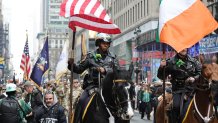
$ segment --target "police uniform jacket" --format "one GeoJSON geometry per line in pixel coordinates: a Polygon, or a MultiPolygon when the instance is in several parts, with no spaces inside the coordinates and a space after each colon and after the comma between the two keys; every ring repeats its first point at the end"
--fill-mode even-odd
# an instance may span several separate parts
{"type": "Polygon", "coordinates": [[[74,64],[73,67],[73,71],[78,74],[80,74],[84,72],[84,71],[88,69],[89,70],[89,74],[85,76],[84,80],[84,84],[89,83],[93,83],[98,84],[98,76],[99,72],[94,68],[99,67],[103,67],[105,69],[105,73],[104,74],[111,72],[113,72],[112,64],[113,62],[115,66],[118,66],[118,63],[115,55],[114,55],[110,52],[109,51],[105,54],[100,54],[98,48],[97,50],[91,53],[88,53],[86,58],[79,63],[78,65],[74,64]]]}
{"type": "Polygon", "coordinates": [[[164,69],[160,67],[159,66],[157,77],[163,80],[165,78],[169,75],[171,75],[171,80],[170,80],[172,84],[172,89],[173,91],[181,89],[183,89],[185,85],[185,80],[189,77],[195,77],[193,78],[197,79],[201,73],[201,64],[196,60],[198,59],[193,58],[188,55],[187,56],[185,59],[181,59],[177,53],[173,58],[168,59],[166,64],[165,71],[165,76],[164,78],[163,71],[164,69]]]}

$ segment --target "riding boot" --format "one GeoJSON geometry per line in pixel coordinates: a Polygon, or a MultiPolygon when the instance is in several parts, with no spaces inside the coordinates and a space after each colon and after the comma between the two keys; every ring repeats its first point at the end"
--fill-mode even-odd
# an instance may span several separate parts
{"type": "Polygon", "coordinates": [[[173,111],[169,109],[168,111],[167,109],[167,114],[169,121],[169,123],[174,123],[172,117],[173,119],[173,111]]]}
{"type": "Polygon", "coordinates": [[[181,123],[179,117],[179,113],[177,111],[173,110],[172,115],[172,119],[173,123],[181,123]]]}

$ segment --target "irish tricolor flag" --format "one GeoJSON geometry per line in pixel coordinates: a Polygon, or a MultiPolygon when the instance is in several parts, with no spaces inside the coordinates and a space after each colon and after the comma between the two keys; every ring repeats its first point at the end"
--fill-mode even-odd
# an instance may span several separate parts
{"type": "Polygon", "coordinates": [[[200,40],[206,35],[210,33],[215,30],[218,26],[218,24],[211,14],[210,12],[200,0],[162,0],[160,5],[159,26],[159,31],[160,41],[164,43],[168,44],[171,46],[178,52],[184,49],[184,48],[188,48],[190,47],[200,40]]]}

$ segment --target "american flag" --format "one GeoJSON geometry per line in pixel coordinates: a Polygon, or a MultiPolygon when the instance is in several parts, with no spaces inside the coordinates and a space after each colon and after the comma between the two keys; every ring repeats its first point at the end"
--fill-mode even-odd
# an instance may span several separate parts
{"type": "Polygon", "coordinates": [[[60,11],[60,15],[66,17],[70,17],[69,27],[75,31],[75,26],[78,26],[87,29],[95,31],[100,32],[111,34],[117,34],[121,33],[121,32],[118,26],[112,23],[112,21],[107,13],[106,9],[102,6],[99,0],[66,0],[61,4],[60,11]]]}
{"type": "Polygon", "coordinates": [[[25,74],[26,79],[29,79],[30,76],[31,66],[29,52],[28,41],[28,37],[27,37],[23,52],[21,60],[20,68],[24,71],[24,76],[25,74]]]}

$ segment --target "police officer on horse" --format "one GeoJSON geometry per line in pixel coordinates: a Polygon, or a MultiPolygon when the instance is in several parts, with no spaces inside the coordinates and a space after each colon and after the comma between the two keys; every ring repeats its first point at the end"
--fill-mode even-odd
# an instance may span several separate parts
{"type": "MultiPolygon", "coordinates": [[[[118,66],[118,63],[115,56],[109,50],[110,44],[112,41],[111,42],[111,38],[108,34],[102,33],[98,33],[96,36],[96,40],[95,44],[98,48],[93,52],[88,53],[85,59],[82,60],[78,65],[74,64],[73,65],[73,72],[80,74],[87,70],[89,71],[89,74],[85,75],[83,85],[84,92],[82,94],[79,100],[75,110],[76,114],[74,116],[74,123],[82,122],[82,116],[84,111],[84,107],[82,107],[87,100],[88,99],[95,93],[99,91],[99,74],[101,75],[100,78],[103,78],[104,75],[109,72],[113,72],[112,66],[112,62],[115,66],[118,66]]],[[[70,69],[71,68],[71,64],[69,61],[68,69],[70,69]]]]}
{"type": "Polygon", "coordinates": [[[187,49],[185,49],[175,55],[174,57],[167,60],[162,60],[160,64],[160,66],[158,70],[158,75],[157,75],[160,79],[164,79],[168,76],[170,75],[171,76],[171,80],[170,81],[172,84],[173,104],[172,110],[169,114],[172,123],[181,123],[184,116],[189,103],[192,97],[192,94],[194,90],[195,89],[191,86],[194,81],[198,78],[201,73],[201,66],[199,62],[194,58],[190,57],[187,53],[187,49]],[[164,77],[163,72],[165,69],[165,75],[164,77]]]}

